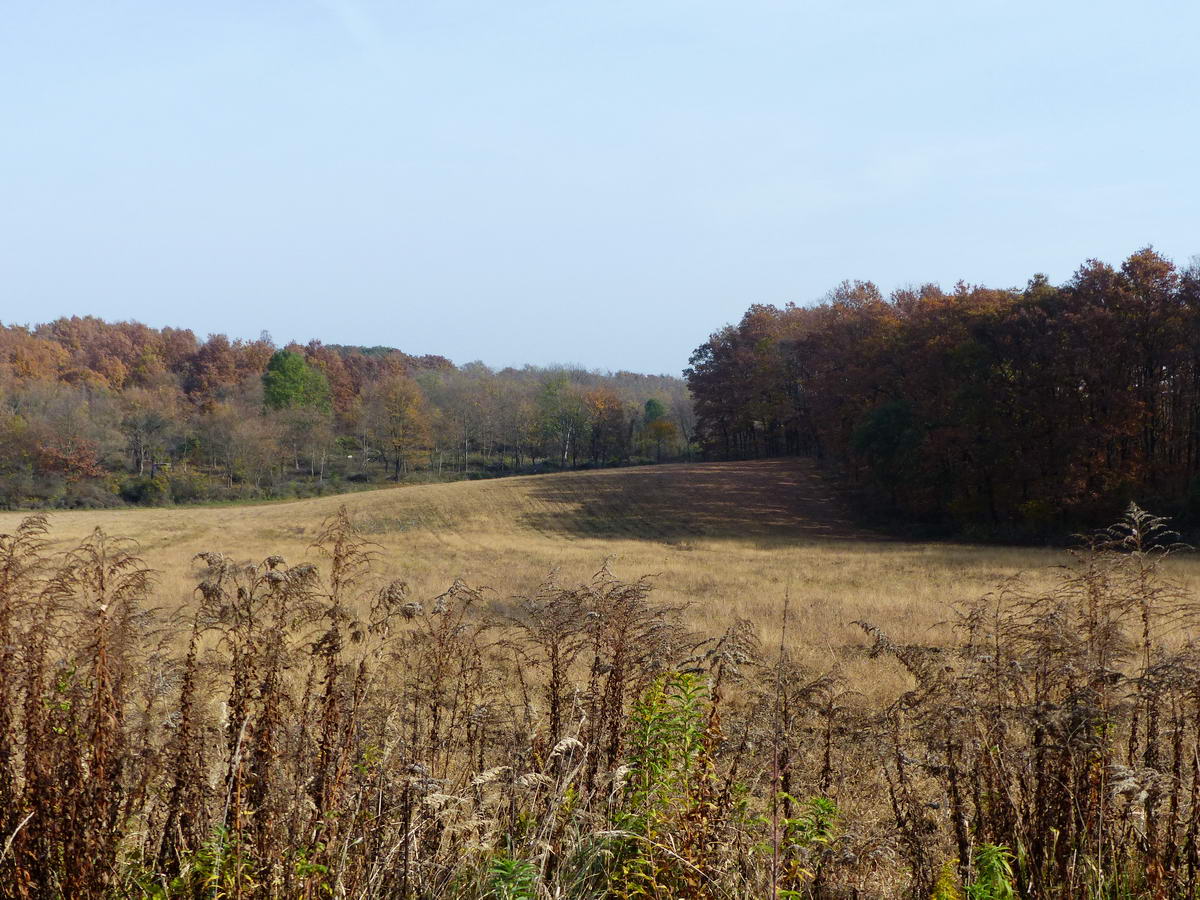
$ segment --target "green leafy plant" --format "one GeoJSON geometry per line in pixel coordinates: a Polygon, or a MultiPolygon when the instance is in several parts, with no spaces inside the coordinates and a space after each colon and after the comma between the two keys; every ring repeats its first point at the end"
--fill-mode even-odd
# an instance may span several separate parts
{"type": "Polygon", "coordinates": [[[645,833],[653,832],[663,817],[671,811],[675,796],[687,792],[692,770],[701,749],[704,733],[703,705],[706,697],[706,683],[696,675],[676,673],[656,680],[634,706],[631,713],[629,767],[626,794],[628,808],[632,815],[625,824],[645,833]]]}
{"type": "Polygon", "coordinates": [[[711,896],[715,879],[725,863],[708,831],[713,806],[712,789],[714,780],[709,752],[710,703],[707,680],[696,673],[673,673],[655,680],[634,705],[630,713],[629,747],[624,809],[617,822],[633,835],[619,871],[617,896],[625,897],[686,898],[711,896]]]}
{"type": "Polygon", "coordinates": [[[966,893],[968,900],[1014,900],[1017,896],[1013,883],[1014,878],[1012,868],[1013,855],[1007,847],[986,843],[976,849],[974,857],[974,877],[966,886],[966,893]]]}
{"type": "Polygon", "coordinates": [[[537,895],[538,869],[532,862],[503,855],[498,855],[492,859],[489,865],[485,896],[490,900],[534,900],[537,895]]]}
{"type": "Polygon", "coordinates": [[[785,794],[783,798],[801,806],[803,811],[799,816],[782,820],[786,842],[794,846],[806,848],[815,845],[825,846],[831,844],[836,837],[835,824],[840,814],[837,806],[831,799],[823,797],[811,797],[801,803],[795,799],[785,794]]]}
{"type": "Polygon", "coordinates": [[[223,900],[227,898],[256,896],[261,887],[255,875],[258,864],[238,843],[235,836],[227,829],[219,826],[211,839],[187,856],[178,876],[168,879],[149,873],[141,873],[132,879],[141,895],[156,900],[171,900],[188,897],[202,897],[206,900],[223,900]]]}
{"type": "MultiPolygon", "coordinates": [[[[779,801],[783,804],[799,808],[799,815],[782,819],[779,824],[781,829],[779,853],[782,863],[779,874],[781,880],[779,894],[780,898],[799,898],[803,896],[798,888],[817,879],[820,872],[822,852],[837,840],[836,824],[841,814],[835,802],[829,798],[818,796],[800,800],[785,792],[779,792],[779,801]]],[[[761,823],[765,825],[768,821],[762,818],[761,823]]],[[[770,845],[764,845],[763,849],[770,849],[770,845]]]]}

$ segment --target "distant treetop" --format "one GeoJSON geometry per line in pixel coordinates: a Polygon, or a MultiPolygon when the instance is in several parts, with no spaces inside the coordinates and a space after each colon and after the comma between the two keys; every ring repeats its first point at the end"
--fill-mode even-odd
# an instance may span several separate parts
{"type": "Polygon", "coordinates": [[[301,407],[313,407],[324,410],[331,409],[331,395],[329,381],[322,372],[309,366],[300,354],[287,350],[277,350],[271,358],[262,377],[264,390],[264,405],[273,410],[301,407]]]}

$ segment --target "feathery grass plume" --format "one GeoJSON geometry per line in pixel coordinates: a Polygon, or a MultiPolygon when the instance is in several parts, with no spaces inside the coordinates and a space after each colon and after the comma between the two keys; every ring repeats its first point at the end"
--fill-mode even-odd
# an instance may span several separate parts
{"type": "MultiPolygon", "coordinates": [[[[14,835],[28,814],[23,809],[18,791],[20,775],[18,769],[20,750],[16,740],[21,723],[19,719],[21,682],[19,671],[37,665],[33,659],[22,659],[23,654],[33,651],[31,629],[35,616],[31,606],[40,593],[39,585],[45,576],[46,562],[45,555],[47,527],[46,516],[26,517],[12,534],[0,535],[0,833],[6,837],[14,835]]],[[[4,873],[4,860],[0,858],[0,876],[4,873]]]]}
{"type": "MultiPolygon", "coordinates": [[[[18,699],[10,673],[5,675],[8,759],[19,752],[25,761],[18,783],[9,783],[12,811],[22,822],[6,839],[6,865],[11,858],[15,896],[50,896],[58,893],[81,898],[105,896],[118,877],[120,844],[137,813],[129,798],[142,799],[144,783],[138,764],[152,768],[157,762],[152,745],[139,754],[131,721],[152,615],[142,609],[152,580],[131,542],[110,538],[99,530],[56,562],[43,578],[35,576],[45,523],[31,521],[5,544],[8,567],[7,588],[29,591],[23,602],[33,604],[23,626],[25,676],[18,699]],[[19,724],[11,716],[19,702],[24,709],[19,724]]],[[[11,628],[14,603],[7,606],[11,628]]]]}
{"type": "Polygon", "coordinates": [[[569,702],[571,684],[570,677],[578,657],[587,648],[591,626],[588,614],[590,593],[583,589],[565,589],[550,579],[542,584],[534,596],[515,598],[516,610],[505,618],[517,634],[509,645],[523,665],[536,670],[544,668],[546,674],[543,684],[544,699],[549,717],[547,731],[540,739],[547,745],[556,745],[563,733],[565,705],[569,702]]]}
{"type": "Polygon", "coordinates": [[[688,657],[699,641],[681,624],[680,615],[683,607],[668,607],[649,601],[651,582],[646,576],[634,582],[623,582],[614,576],[606,563],[594,576],[585,596],[586,617],[589,623],[591,661],[587,694],[589,699],[587,743],[594,749],[587,775],[587,789],[592,790],[601,765],[609,773],[618,765],[621,752],[627,703],[646,689],[654,679],[688,657]]]}

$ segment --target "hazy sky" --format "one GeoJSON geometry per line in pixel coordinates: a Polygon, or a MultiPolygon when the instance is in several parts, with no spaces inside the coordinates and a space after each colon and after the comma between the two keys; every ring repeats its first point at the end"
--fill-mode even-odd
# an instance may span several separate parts
{"type": "Polygon", "coordinates": [[[240,336],[376,344],[498,365],[566,361],[602,368],[678,373],[693,348],[753,302],[812,302],[844,278],[870,278],[886,290],[923,281],[1020,285],[1037,270],[1063,281],[1088,256],[1115,262],[1149,242],[1181,264],[1200,250],[1200,4],[1193,2],[913,2],[480,0],[174,0],[167,2],[8,0],[0,17],[0,321],[21,323],[86,313],[240,336]]]}

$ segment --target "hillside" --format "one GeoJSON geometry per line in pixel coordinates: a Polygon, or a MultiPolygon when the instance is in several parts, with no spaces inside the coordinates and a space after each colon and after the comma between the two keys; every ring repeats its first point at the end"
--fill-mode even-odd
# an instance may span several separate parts
{"type": "MultiPolygon", "coordinates": [[[[322,519],[345,503],[362,529],[382,540],[403,533],[433,535],[441,539],[472,534],[513,531],[564,539],[595,537],[633,538],[654,541],[707,537],[870,538],[870,533],[856,529],[828,486],[807,460],[786,459],[727,463],[700,463],[562,473],[443,484],[412,485],[297,501],[241,506],[189,507],[56,512],[53,516],[57,534],[66,540],[81,537],[96,526],[133,535],[153,551],[212,536],[246,548],[275,537],[290,541],[315,532],[322,519]]],[[[0,528],[9,528],[26,513],[0,512],[0,528]]]]}
{"type": "MultiPolygon", "coordinates": [[[[859,617],[885,624],[898,638],[924,641],[947,616],[947,603],[982,595],[1019,570],[1038,571],[1062,559],[1055,551],[887,541],[854,528],[823,478],[803,459],[670,465],[392,488],[343,496],[250,506],[58,512],[50,518],[57,547],[64,548],[97,527],[137,540],[147,561],[160,572],[159,600],[167,608],[192,602],[191,559],[196,552],[215,550],[246,560],[278,553],[293,561],[305,556],[325,517],[346,503],[359,527],[380,545],[379,574],[406,579],[417,596],[436,596],[457,577],[491,589],[498,601],[530,591],[553,569],[564,582],[587,580],[607,559],[621,577],[655,574],[660,598],[689,605],[694,623],[709,630],[738,616],[752,620],[764,640],[777,641],[785,596],[791,608],[790,642],[816,665],[842,664],[851,675],[864,664],[852,650],[862,644],[861,634],[846,624],[859,617]]],[[[2,513],[0,531],[12,530],[22,514],[2,513]]]]}

